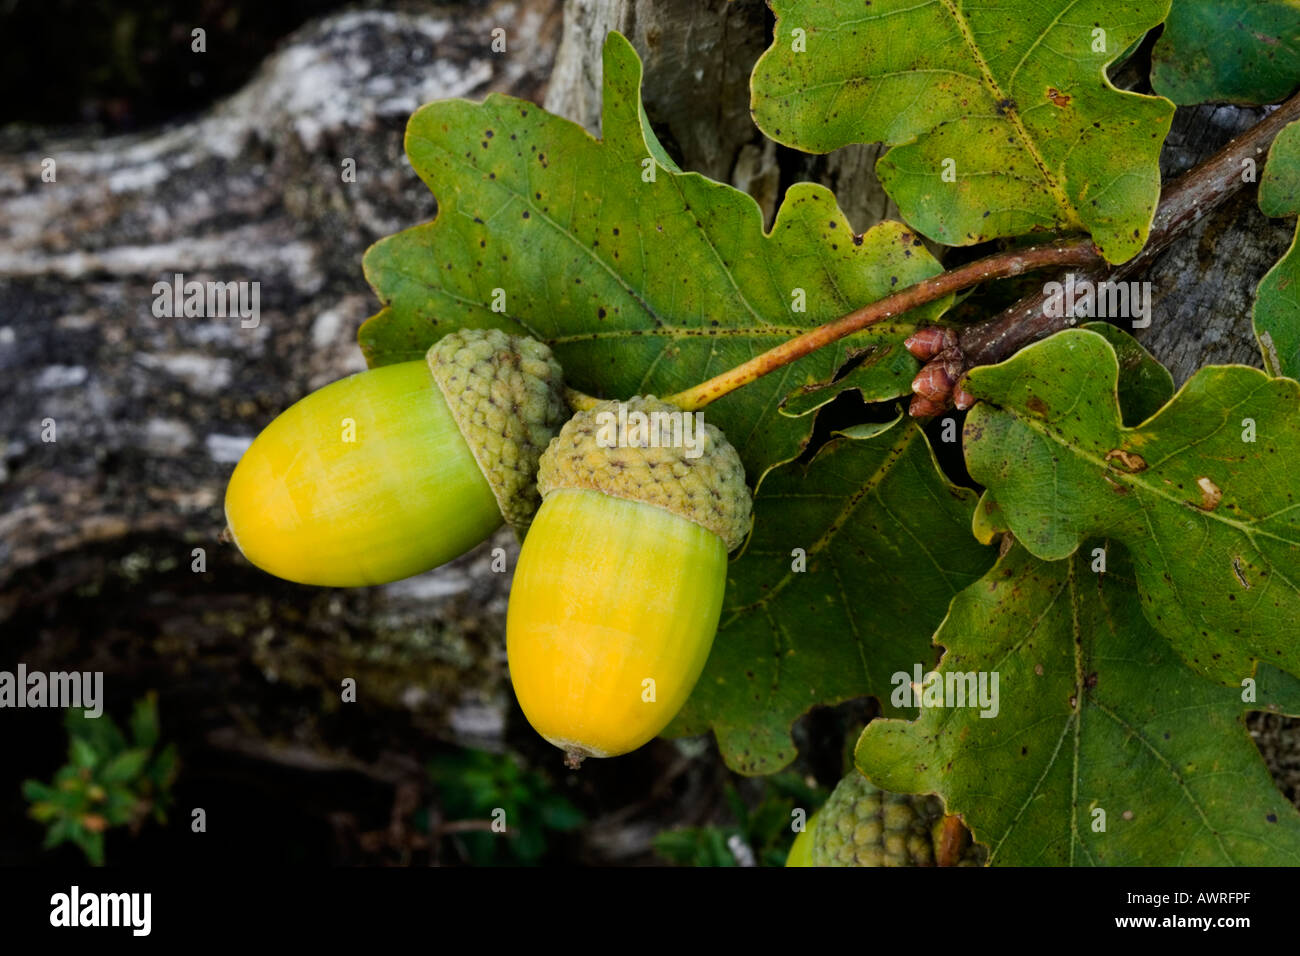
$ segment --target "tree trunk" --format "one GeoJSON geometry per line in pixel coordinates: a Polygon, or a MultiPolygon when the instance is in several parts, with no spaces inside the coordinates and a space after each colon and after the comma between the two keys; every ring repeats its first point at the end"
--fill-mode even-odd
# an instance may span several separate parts
{"type": "MultiPolygon", "coordinates": [[[[437,205],[404,158],[402,139],[408,114],[428,100],[501,91],[536,100],[543,94],[563,22],[560,0],[501,0],[425,13],[353,12],[318,20],[288,38],[241,92],[200,116],[159,131],[116,138],[7,129],[0,140],[0,575],[0,627],[6,659],[34,670],[102,669],[109,712],[123,715],[132,697],[158,687],[165,734],[187,743],[181,757],[202,766],[204,747],[309,770],[353,770],[390,782],[424,777],[420,757],[435,739],[501,747],[510,699],[502,639],[507,579],[490,571],[490,546],[517,547],[508,533],[444,569],[387,587],[338,591],[291,586],[255,570],[221,537],[225,483],[245,446],[274,415],[313,389],[365,367],[355,340],[359,324],[378,307],[361,274],[361,254],[375,239],[433,217],[437,205]],[[240,318],[158,318],[153,285],[179,273],[187,280],[259,282],[260,322],[248,329],[240,318]],[[339,702],[343,679],[357,680],[359,717],[339,702]],[[489,53],[492,29],[506,25],[508,55],[489,53]],[[42,181],[44,158],[54,160],[55,181],[42,181]]],[[[10,762],[0,774],[0,816],[23,820],[18,780],[52,771],[65,747],[55,737],[33,758],[48,766],[10,762]]]]}

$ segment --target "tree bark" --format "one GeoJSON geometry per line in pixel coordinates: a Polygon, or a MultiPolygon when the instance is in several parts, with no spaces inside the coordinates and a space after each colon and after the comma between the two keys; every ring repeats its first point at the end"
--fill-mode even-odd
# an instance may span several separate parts
{"type": "MultiPolygon", "coordinates": [[[[377,589],[335,591],[289,586],[255,570],[221,537],[225,482],[247,443],[273,416],[314,388],[363,369],[356,328],[378,305],[361,276],[361,253],[378,238],[433,217],[437,205],[405,160],[401,142],[408,114],[428,100],[501,91],[537,101],[545,89],[562,24],[561,0],[499,0],[423,13],[353,12],[317,20],[288,39],[241,92],[199,116],[151,133],[110,138],[21,128],[0,133],[0,505],[0,629],[7,657],[37,669],[103,669],[110,710],[118,713],[145,688],[158,686],[168,731],[245,753],[328,766],[360,763],[382,777],[420,772],[421,741],[440,738],[500,747],[509,700],[501,636],[508,576],[490,572],[490,547],[516,548],[509,534],[438,572],[377,589]],[[247,329],[239,317],[157,317],[153,287],[179,273],[187,280],[259,283],[261,321],[247,329]],[[360,738],[339,712],[341,680],[357,679],[360,709],[386,716],[360,738]],[[491,53],[492,29],[506,28],[508,54],[491,53]],[[54,160],[54,182],[41,179],[45,158],[54,160]]],[[[22,809],[5,774],[0,807],[21,820],[22,809]]]]}
{"type": "MultiPolygon", "coordinates": [[[[1294,236],[1294,221],[1271,221],[1259,211],[1256,188],[1249,187],[1203,221],[1158,259],[1144,278],[1153,284],[1152,325],[1137,337],[1173,374],[1179,385],[1205,364],[1242,364],[1263,368],[1262,358],[1253,334],[1252,313],[1257,285],[1288,249],[1294,236]]],[[[1167,180],[1191,167],[1266,115],[1263,110],[1212,105],[1180,109],[1162,155],[1162,173],[1167,180]]]]}

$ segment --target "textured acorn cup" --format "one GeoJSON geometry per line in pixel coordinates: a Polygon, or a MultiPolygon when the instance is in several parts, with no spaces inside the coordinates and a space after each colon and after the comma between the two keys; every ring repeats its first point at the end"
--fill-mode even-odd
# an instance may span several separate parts
{"type": "Polygon", "coordinates": [[[345,587],[387,583],[435,568],[485,540],[505,519],[522,535],[540,500],[534,480],[538,459],[567,414],[562,393],[561,371],[545,344],[495,330],[463,330],[444,336],[422,360],[376,368],[330,384],[289,407],[256,438],[235,469],[226,492],[226,517],[233,539],[250,562],[276,576],[304,584],[345,587]]]}
{"type": "MultiPolygon", "coordinates": [[[[860,773],[852,770],[838,785],[827,802],[814,817],[815,827],[810,824],[806,833],[811,839],[811,866],[887,867],[935,866],[943,834],[944,814],[942,803],[937,796],[892,793],[876,787],[860,773]]],[[[982,864],[984,849],[968,841],[964,829],[954,865],[973,866],[982,864]]]]}
{"type": "Polygon", "coordinates": [[[570,767],[587,757],[607,757],[629,752],[656,737],[684,704],[705,663],[718,625],[726,579],[727,553],[742,542],[750,524],[751,502],[739,456],[717,428],[707,424],[696,434],[697,446],[650,447],[634,413],[687,414],[651,397],[636,397],[625,403],[605,402],[573,416],[542,457],[537,483],[544,500],[524,542],[512,584],[507,623],[507,648],[511,680],[525,716],[542,736],[565,752],[570,767]],[[620,403],[625,406],[626,420],[619,422],[620,403]]]}

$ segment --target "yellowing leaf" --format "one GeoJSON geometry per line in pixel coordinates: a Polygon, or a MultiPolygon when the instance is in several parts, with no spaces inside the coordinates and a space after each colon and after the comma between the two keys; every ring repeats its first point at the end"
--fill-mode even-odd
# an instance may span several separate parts
{"type": "Polygon", "coordinates": [[[938,242],[960,245],[1031,233],[1086,230],[1110,262],[1125,262],[1144,246],[1160,191],[1159,155],[1174,109],[1167,100],[1117,91],[1106,77],[1106,66],[1167,15],[1170,0],[875,0],[772,0],[777,22],[774,43],[755,67],[752,84],[754,118],[764,133],[781,143],[818,153],[849,144],[881,141],[894,147],[881,158],[877,172],[908,223],[938,242]]]}

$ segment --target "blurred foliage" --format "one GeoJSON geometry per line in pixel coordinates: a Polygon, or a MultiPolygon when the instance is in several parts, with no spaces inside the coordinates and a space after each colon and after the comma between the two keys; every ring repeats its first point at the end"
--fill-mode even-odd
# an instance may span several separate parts
{"type": "MultiPolygon", "coordinates": [[[[496,754],[475,750],[466,750],[434,758],[429,764],[429,775],[435,787],[445,821],[478,821],[487,826],[505,824],[503,833],[490,829],[475,831],[458,830],[448,834],[463,847],[469,862],[477,866],[539,864],[548,851],[553,834],[574,831],[584,823],[583,814],[561,795],[554,792],[550,781],[540,773],[526,768],[518,757],[511,753],[496,754]]],[[[422,825],[429,830],[427,815],[422,825]]]]}
{"type": "Polygon", "coordinates": [[[805,822],[830,794],[826,788],[811,786],[797,773],[789,771],[751,781],[761,794],[751,807],[733,784],[727,785],[726,798],[736,825],[727,827],[713,826],[677,829],[661,832],[654,840],[655,850],[669,862],[679,865],[694,866],[730,867],[741,865],[737,855],[746,851],[737,844],[738,840],[752,852],[757,866],[783,867],[796,834],[792,828],[794,809],[805,810],[805,822]]]}
{"type": "Polygon", "coordinates": [[[91,864],[103,865],[105,832],[111,827],[127,825],[134,834],[149,816],[165,824],[176,772],[176,752],[172,744],[155,753],[160,739],[155,693],[136,701],[130,721],[130,742],[110,716],[86,717],[83,709],[70,709],[65,712],[65,725],[69,740],[68,763],[59,769],[50,785],[27,779],[22,785],[23,795],[31,805],[28,816],[48,826],[44,846],[47,850],[69,841],[80,847],[91,864]]]}

